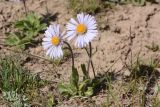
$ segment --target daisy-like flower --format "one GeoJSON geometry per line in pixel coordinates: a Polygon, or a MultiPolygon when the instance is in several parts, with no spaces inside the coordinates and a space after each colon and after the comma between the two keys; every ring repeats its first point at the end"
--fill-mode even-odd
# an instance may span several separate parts
{"type": "Polygon", "coordinates": [[[66,36],[69,41],[71,40],[75,40],[75,46],[82,48],[84,47],[92,41],[94,37],[96,37],[98,33],[97,28],[97,23],[95,19],[96,18],[88,14],[86,15],[85,16],[82,12],[81,14],[77,14],[77,21],[72,18],[70,20],[67,24],[66,26],[67,30],[67,34],[66,36]]]}
{"type": "Polygon", "coordinates": [[[45,51],[46,50],[47,50],[46,55],[50,56],[52,58],[56,58],[54,59],[62,57],[63,55],[62,47],[63,43],[62,39],[63,35],[64,34],[60,32],[60,28],[58,24],[53,24],[55,25],[50,25],[45,32],[44,36],[45,34],[45,37],[43,39],[42,45],[45,51]]]}

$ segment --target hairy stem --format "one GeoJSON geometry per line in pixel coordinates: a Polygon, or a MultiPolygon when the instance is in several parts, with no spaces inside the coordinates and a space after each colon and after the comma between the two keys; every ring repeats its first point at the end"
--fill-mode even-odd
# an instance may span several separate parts
{"type": "Polygon", "coordinates": [[[65,41],[63,41],[68,47],[69,51],[71,52],[72,60],[72,67],[76,67],[74,65],[74,57],[72,49],[69,43],[65,41]]]}
{"type": "Polygon", "coordinates": [[[92,59],[92,49],[91,42],[89,42],[89,53],[88,51],[85,47],[85,49],[87,53],[89,58],[87,70],[89,73],[90,63],[93,71],[93,73],[95,78],[95,71],[92,59]]]}

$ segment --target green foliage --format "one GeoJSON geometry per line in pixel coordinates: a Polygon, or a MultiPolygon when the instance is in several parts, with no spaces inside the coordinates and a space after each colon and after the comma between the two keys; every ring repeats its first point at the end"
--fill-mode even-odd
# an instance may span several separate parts
{"type": "Polygon", "coordinates": [[[60,83],[58,87],[59,87],[59,92],[64,95],[66,95],[70,97],[70,96],[74,96],[77,95],[78,91],[78,85],[79,77],[78,72],[76,68],[72,67],[72,73],[70,79],[70,83],[68,84],[60,83]]]}
{"type": "Polygon", "coordinates": [[[11,91],[9,90],[19,91],[23,85],[24,83],[25,85],[26,78],[24,77],[28,76],[23,73],[27,71],[25,69],[24,71],[21,67],[20,69],[20,66],[15,63],[16,61],[17,60],[12,60],[8,58],[4,59],[1,59],[0,66],[1,64],[0,69],[0,86],[3,91],[11,91]]]}
{"type": "MultiPolygon", "coordinates": [[[[2,91],[5,100],[9,101],[7,102],[12,102],[13,105],[17,103],[23,103],[23,99],[25,102],[25,99],[29,97],[32,93],[34,89],[35,90],[40,87],[44,85],[44,81],[41,80],[37,75],[33,75],[27,70],[21,67],[20,62],[21,61],[17,60],[19,58],[7,57],[6,55],[6,57],[0,60],[0,91],[2,91]]],[[[15,107],[17,106],[12,106],[15,107]]]]}
{"type": "Polygon", "coordinates": [[[97,10],[102,9],[105,7],[112,7],[116,5],[117,4],[130,4],[143,6],[144,4],[145,6],[146,0],[67,0],[69,1],[69,5],[71,9],[74,9],[72,10],[76,13],[84,12],[88,13],[92,13],[92,14],[97,12],[97,10]]]}
{"type": "Polygon", "coordinates": [[[30,107],[29,103],[28,105],[28,100],[25,95],[22,96],[17,93],[14,91],[9,91],[7,92],[3,91],[2,94],[4,99],[10,103],[11,107],[30,107]]]}
{"type": "Polygon", "coordinates": [[[42,85],[42,81],[36,76],[38,75],[31,75],[28,70],[25,69],[20,66],[20,61],[19,61],[15,58],[7,57],[3,59],[1,59],[0,64],[0,87],[2,91],[9,91],[14,90],[12,91],[22,92],[28,89],[28,88],[32,88],[39,87],[42,85]]]}
{"type": "Polygon", "coordinates": [[[125,105],[125,106],[129,106],[132,105],[132,107],[142,107],[144,106],[139,106],[144,104],[144,97],[143,99],[145,88],[144,84],[138,83],[137,84],[136,80],[132,80],[134,81],[120,82],[119,81],[113,82],[107,82],[107,85],[108,87],[106,91],[107,92],[106,101],[104,105],[104,107],[109,107],[111,105],[115,107],[121,107],[125,105]],[[121,101],[123,100],[124,102],[122,103],[121,101]],[[120,97],[121,96],[123,97],[120,97]]]}
{"type": "Polygon", "coordinates": [[[20,48],[25,49],[26,44],[28,44],[32,43],[32,42],[35,36],[36,37],[40,31],[45,30],[43,29],[47,26],[46,25],[45,23],[42,23],[41,18],[34,13],[32,12],[30,13],[23,19],[14,23],[14,27],[19,31],[17,31],[13,33],[8,33],[8,36],[6,40],[6,44],[12,46],[16,46],[20,48]]]}
{"type": "Polygon", "coordinates": [[[84,80],[89,78],[89,75],[86,69],[86,68],[85,64],[81,64],[82,71],[84,75],[83,77],[83,81],[84,80]]]}
{"type": "Polygon", "coordinates": [[[152,103],[153,107],[159,107],[160,103],[160,99],[158,97],[158,96],[154,98],[153,99],[152,103]]]}
{"type": "Polygon", "coordinates": [[[53,95],[49,93],[49,97],[48,95],[49,99],[48,97],[48,104],[47,102],[48,107],[53,107],[55,104],[55,100],[53,95]]]}
{"type": "Polygon", "coordinates": [[[144,6],[146,2],[146,0],[131,0],[131,4],[132,2],[135,6],[136,5],[144,6]]]}
{"type": "Polygon", "coordinates": [[[132,80],[136,79],[140,79],[144,80],[148,78],[153,75],[155,75],[156,71],[155,69],[157,66],[157,62],[155,60],[151,59],[152,60],[148,62],[150,63],[145,63],[142,61],[138,59],[137,60],[132,66],[130,66],[131,73],[130,78],[132,80]]]}
{"type": "Polygon", "coordinates": [[[81,12],[94,13],[100,8],[101,8],[100,1],[101,0],[69,0],[69,4],[72,9],[77,13],[81,12]]]}
{"type": "Polygon", "coordinates": [[[106,5],[104,6],[108,6],[111,7],[116,4],[130,4],[143,6],[144,4],[145,6],[146,0],[105,0],[104,4],[106,5]]]}
{"type": "Polygon", "coordinates": [[[73,88],[74,86],[77,90],[78,88],[79,76],[78,72],[76,68],[72,67],[72,73],[70,78],[70,82],[73,88]]]}
{"type": "Polygon", "coordinates": [[[79,77],[77,69],[73,67],[72,69],[72,73],[70,78],[70,82],[69,84],[65,84],[63,83],[59,84],[58,89],[59,87],[59,91],[60,93],[69,97],[82,96],[80,97],[84,96],[88,97],[93,95],[94,93],[95,95],[95,92],[98,86],[99,86],[103,83],[105,79],[103,78],[98,78],[90,79],[88,75],[87,70],[84,68],[86,68],[84,64],[82,64],[81,67],[84,75],[83,77],[83,81],[81,82],[79,82],[79,77]]]}

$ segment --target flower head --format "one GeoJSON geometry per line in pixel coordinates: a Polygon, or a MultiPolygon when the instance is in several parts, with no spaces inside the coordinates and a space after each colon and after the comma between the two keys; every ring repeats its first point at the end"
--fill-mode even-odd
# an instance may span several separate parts
{"type": "Polygon", "coordinates": [[[63,42],[62,39],[63,35],[60,31],[60,28],[58,24],[53,24],[55,25],[50,25],[45,32],[45,35],[44,33],[45,37],[43,39],[43,40],[42,44],[44,49],[47,50],[46,55],[50,56],[52,58],[59,58],[63,56],[62,46],[63,42]]]}
{"type": "Polygon", "coordinates": [[[70,20],[67,24],[66,26],[67,30],[67,34],[66,36],[69,41],[73,39],[74,41],[75,39],[75,46],[77,46],[81,48],[84,47],[92,41],[94,37],[96,37],[98,33],[97,28],[97,23],[95,19],[96,18],[88,14],[86,15],[85,16],[82,12],[81,14],[77,14],[77,21],[72,18],[70,20]]]}

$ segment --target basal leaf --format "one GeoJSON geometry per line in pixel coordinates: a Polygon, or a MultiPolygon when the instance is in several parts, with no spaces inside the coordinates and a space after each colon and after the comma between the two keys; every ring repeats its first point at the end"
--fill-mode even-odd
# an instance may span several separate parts
{"type": "Polygon", "coordinates": [[[89,75],[86,69],[86,68],[85,64],[81,64],[81,68],[84,76],[83,80],[84,80],[90,77],[89,76],[89,75]]]}
{"type": "Polygon", "coordinates": [[[58,86],[59,92],[64,95],[73,96],[71,95],[76,95],[76,89],[71,86],[71,84],[66,84],[60,83],[58,86]]]}
{"type": "Polygon", "coordinates": [[[78,89],[79,75],[77,69],[74,67],[72,67],[72,73],[70,79],[70,83],[72,86],[77,88],[77,91],[78,89]]]}

